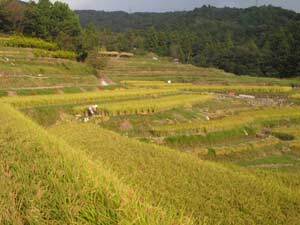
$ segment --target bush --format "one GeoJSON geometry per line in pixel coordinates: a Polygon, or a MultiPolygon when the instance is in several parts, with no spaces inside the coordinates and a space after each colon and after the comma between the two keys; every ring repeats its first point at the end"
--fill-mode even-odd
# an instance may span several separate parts
{"type": "Polygon", "coordinates": [[[34,51],[34,55],[37,57],[41,57],[56,58],[66,59],[75,60],[77,58],[77,54],[75,52],[69,51],[65,51],[61,50],[57,51],[50,51],[38,49],[34,51]]]}
{"type": "Polygon", "coordinates": [[[108,62],[108,58],[106,57],[101,57],[98,53],[97,51],[93,51],[89,53],[86,59],[87,64],[88,64],[97,70],[99,70],[103,69],[107,66],[108,62]]]}
{"type": "Polygon", "coordinates": [[[272,135],[279,139],[283,141],[291,141],[295,139],[295,137],[293,135],[285,133],[277,132],[273,132],[272,135]]]}
{"type": "Polygon", "coordinates": [[[7,38],[5,37],[1,37],[0,40],[0,46],[7,47],[14,47],[29,48],[33,48],[49,50],[58,50],[58,45],[55,43],[48,42],[40,39],[35,38],[31,38],[22,36],[12,36],[7,38]]]}
{"type": "Polygon", "coordinates": [[[215,149],[212,148],[208,148],[208,156],[211,157],[216,157],[216,153],[215,149]]]}
{"type": "Polygon", "coordinates": [[[8,96],[6,95],[8,94],[7,91],[4,91],[0,90],[0,97],[8,96]]]}
{"type": "Polygon", "coordinates": [[[84,62],[86,59],[88,55],[88,53],[84,51],[81,51],[77,52],[77,58],[76,58],[78,62],[84,62]]]}

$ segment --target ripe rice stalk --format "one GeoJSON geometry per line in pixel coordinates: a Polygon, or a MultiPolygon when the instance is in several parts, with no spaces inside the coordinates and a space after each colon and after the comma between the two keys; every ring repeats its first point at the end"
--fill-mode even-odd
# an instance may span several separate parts
{"type": "Polygon", "coordinates": [[[173,89],[169,90],[168,89],[162,90],[156,90],[134,89],[129,90],[118,90],[114,91],[108,90],[109,91],[87,93],[73,94],[58,95],[44,96],[37,96],[17,97],[13,97],[1,98],[1,102],[7,103],[12,105],[18,108],[25,108],[45,106],[54,105],[63,105],[70,104],[68,105],[78,104],[82,104],[98,102],[102,101],[102,102],[115,100],[119,100],[131,98],[135,98],[149,96],[157,96],[161,95],[174,94],[179,91],[173,89]]]}

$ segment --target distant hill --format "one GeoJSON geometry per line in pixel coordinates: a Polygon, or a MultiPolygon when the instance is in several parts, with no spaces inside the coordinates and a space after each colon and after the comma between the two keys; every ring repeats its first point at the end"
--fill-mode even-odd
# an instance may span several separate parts
{"type": "Polygon", "coordinates": [[[83,27],[93,23],[100,30],[104,31],[102,43],[112,50],[122,50],[129,51],[134,48],[140,48],[160,54],[179,58],[181,62],[193,64],[204,67],[215,67],[241,75],[288,77],[300,75],[300,14],[274,6],[253,7],[245,9],[229,8],[219,8],[207,6],[189,11],[158,13],[136,13],[93,11],[76,11],[83,27]],[[116,35],[106,34],[109,30],[118,34],[116,35]]]}
{"type": "Polygon", "coordinates": [[[283,78],[300,76],[300,14],[295,12],[272,6],[253,7],[245,9],[229,8],[220,8],[205,6],[189,11],[158,13],[135,13],[131,14],[124,12],[82,11],[73,12],[65,3],[59,2],[53,3],[49,0],[44,0],[37,3],[31,2],[25,5],[17,0],[5,0],[0,2],[0,33],[9,34],[19,33],[52,41],[57,43],[61,49],[76,51],[82,60],[95,48],[105,48],[112,51],[132,52],[143,56],[148,52],[153,52],[160,56],[168,56],[179,59],[180,62],[203,67],[212,67],[217,68],[240,75],[262,76],[283,78]],[[87,26],[92,23],[96,26],[87,26]]]}
{"type": "Polygon", "coordinates": [[[90,10],[80,10],[74,11],[79,15],[82,26],[86,26],[91,23],[95,24],[98,28],[107,28],[117,32],[123,32],[132,29],[146,29],[153,26],[158,29],[177,29],[187,25],[188,28],[199,27],[210,29],[205,25],[215,23],[219,26],[226,25],[233,29],[243,29],[252,28],[257,25],[257,29],[268,28],[278,28],[278,26],[284,26],[293,21],[300,21],[300,14],[277,7],[269,6],[258,7],[253,7],[245,9],[229,8],[220,8],[205,6],[201,8],[197,8],[192,11],[183,11],[159,13],[127,13],[122,11],[110,12],[90,10]]]}
{"type": "Polygon", "coordinates": [[[134,13],[130,14],[122,11],[108,12],[103,11],[87,10],[78,10],[74,12],[76,12],[79,16],[82,25],[85,26],[89,25],[91,23],[95,24],[99,28],[105,28],[110,29],[115,32],[122,32],[127,31],[133,29],[146,29],[154,26],[157,28],[163,28],[170,25],[176,25],[180,20],[186,16],[189,12],[151,13],[134,13]]]}

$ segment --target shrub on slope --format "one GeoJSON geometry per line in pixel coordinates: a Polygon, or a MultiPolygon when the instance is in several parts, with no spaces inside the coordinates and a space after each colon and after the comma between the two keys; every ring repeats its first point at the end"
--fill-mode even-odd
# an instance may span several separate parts
{"type": "Polygon", "coordinates": [[[0,103],[0,190],[0,224],[50,224],[54,225],[77,224],[95,224],[108,225],[151,224],[155,225],[166,224],[190,224],[183,217],[166,214],[157,207],[144,206],[137,197],[136,193],[123,185],[109,172],[99,164],[95,165],[87,158],[83,152],[73,149],[63,142],[51,136],[37,125],[9,106],[0,103]]]}
{"type": "Polygon", "coordinates": [[[75,52],[69,51],[60,50],[54,51],[50,51],[38,49],[37,49],[33,51],[33,52],[36,57],[41,57],[54,58],[67,59],[71,60],[75,60],[77,56],[75,52]]]}
{"type": "Polygon", "coordinates": [[[41,39],[28,37],[20,36],[11,36],[9,37],[0,37],[0,46],[7,47],[14,47],[29,48],[33,48],[49,50],[58,50],[58,45],[54,43],[48,42],[41,39]]]}
{"type": "Polygon", "coordinates": [[[86,150],[93,159],[107,164],[129,184],[141,190],[147,200],[153,203],[160,203],[168,208],[184,209],[187,214],[192,214],[199,224],[294,224],[298,224],[300,217],[300,199],[297,193],[271,180],[265,182],[244,170],[234,167],[228,168],[218,164],[198,160],[189,155],[169,149],[138,142],[103,129],[96,125],[90,124],[64,124],[52,129],[52,132],[64,138],[68,143],[86,150]]]}

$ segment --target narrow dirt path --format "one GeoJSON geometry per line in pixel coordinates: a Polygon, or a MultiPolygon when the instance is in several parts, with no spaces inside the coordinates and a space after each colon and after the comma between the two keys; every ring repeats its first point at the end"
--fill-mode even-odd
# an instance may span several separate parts
{"type": "Polygon", "coordinates": [[[63,90],[61,89],[57,89],[57,93],[60,94],[65,94],[63,90]]]}
{"type": "Polygon", "coordinates": [[[81,92],[86,92],[86,89],[82,87],[79,87],[79,88],[81,92]]]}
{"type": "Polygon", "coordinates": [[[8,96],[12,97],[13,96],[17,96],[17,92],[13,91],[8,91],[7,94],[8,92],[8,96]]]}

